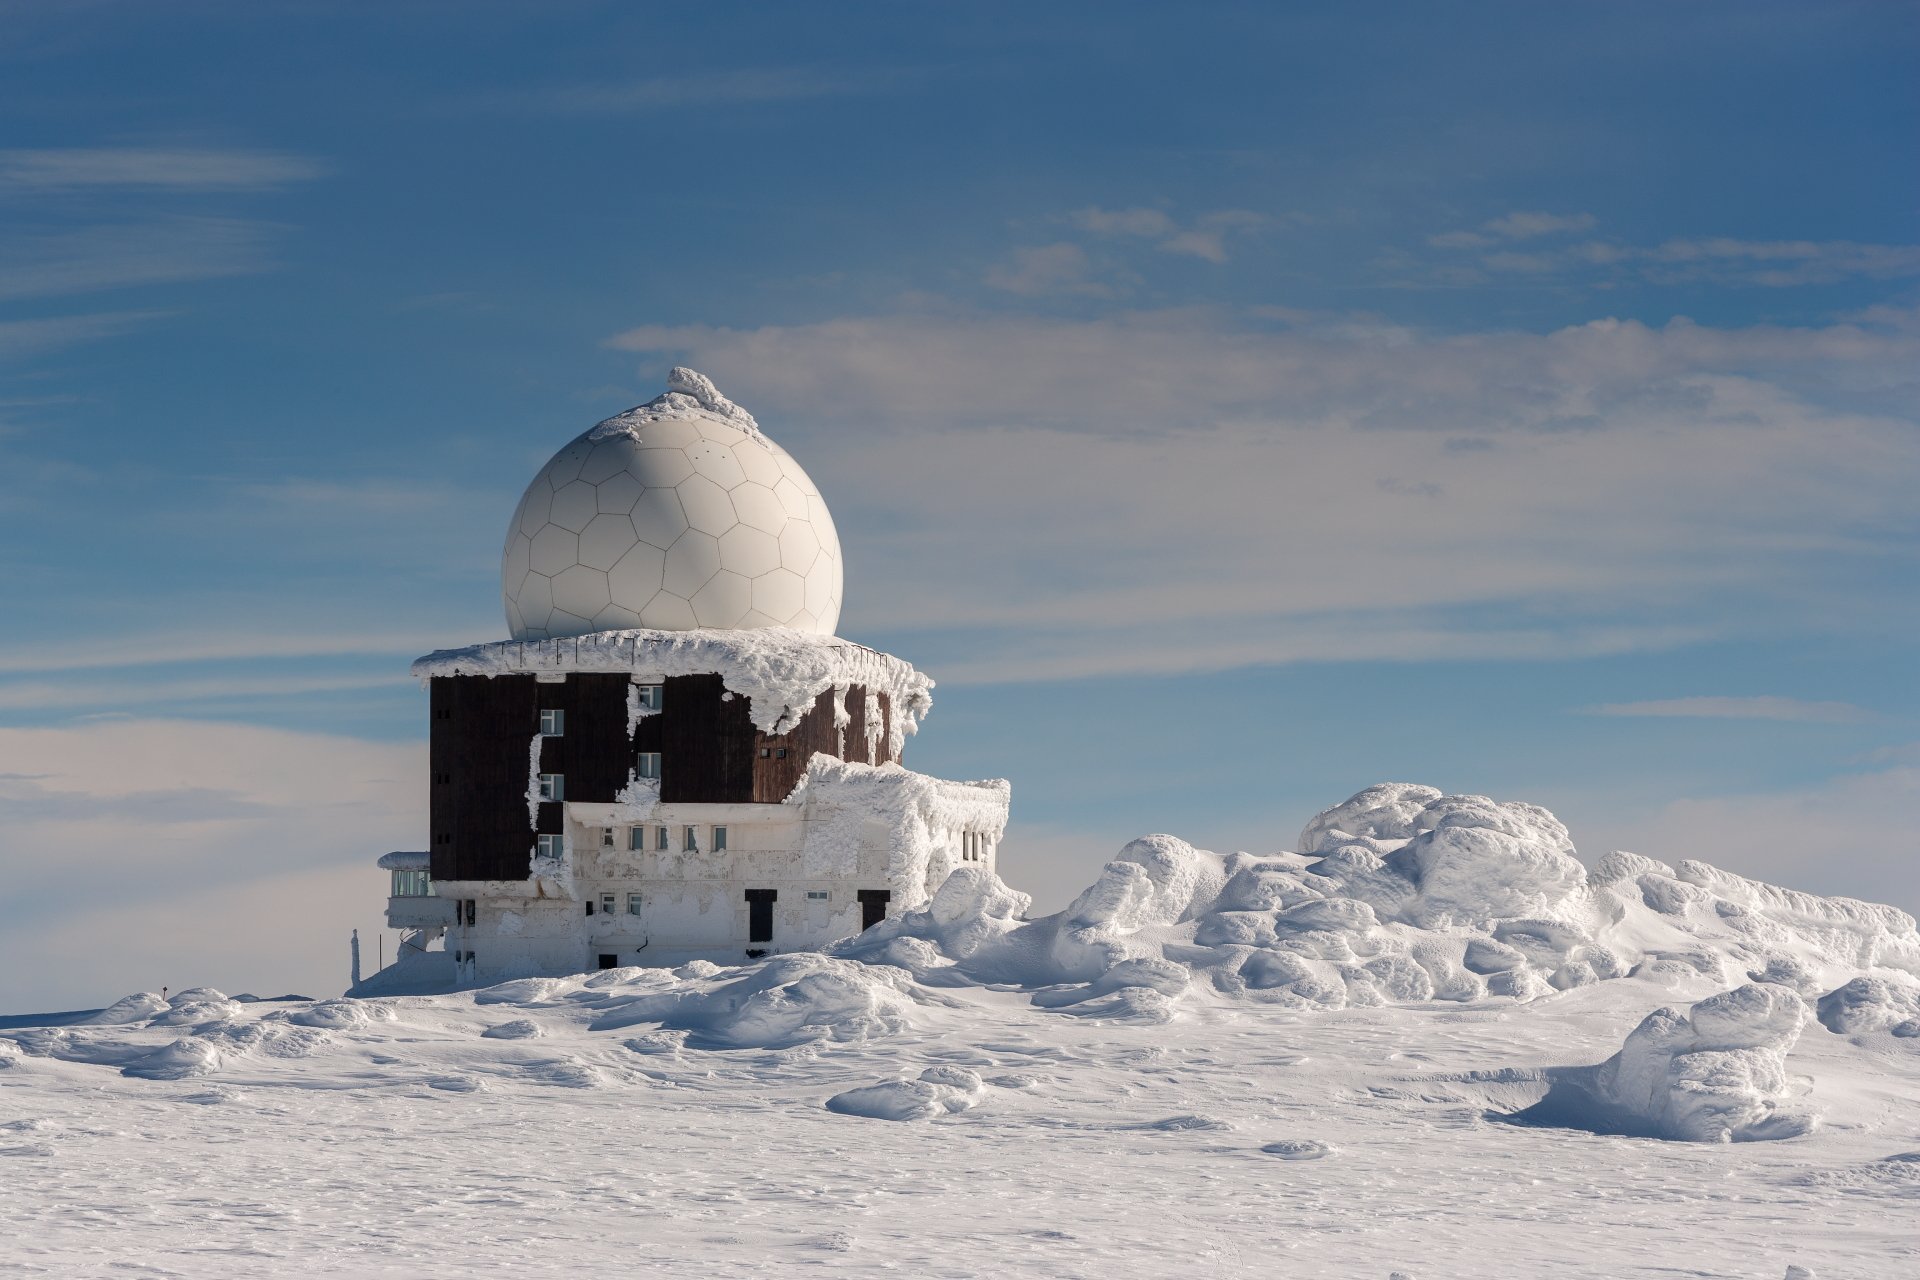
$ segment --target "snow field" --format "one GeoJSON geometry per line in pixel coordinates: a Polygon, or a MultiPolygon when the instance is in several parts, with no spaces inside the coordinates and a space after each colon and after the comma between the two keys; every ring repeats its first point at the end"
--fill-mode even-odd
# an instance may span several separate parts
{"type": "Polygon", "coordinates": [[[1216,857],[1167,836],[1133,842],[1065,913],[1028,920],[1028,899],[976,867],[956,871],[927,905],[823,954],[522,980],[467,994],[358,1001],[254,1002],[204,990],[127,997],[85,1024],[0,1031],[0,1275],[154,1276],[575,1274],[782,1275],[805,1266],[851,1275],[1486,1277],[1779,1277],[1792,1265],[1828,1279],[1920,1273],[1920,1039],[1906,1034],[1914,922],[1891,909],[1795,894],[1694,864],[1612,855],[1574,878],[1566,832],[1543,810],[1392,786],[1372,789],[1310,824],[1297,854],[1216,857]]]}

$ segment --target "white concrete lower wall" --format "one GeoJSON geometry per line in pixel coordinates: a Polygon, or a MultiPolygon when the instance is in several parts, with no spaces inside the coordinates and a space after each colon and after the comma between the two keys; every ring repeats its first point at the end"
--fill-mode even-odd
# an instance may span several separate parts
{"type": "Polygon", "coordinates": [[[565,855],[526,881],[440,881],[433,886],[439,901],[454,904],[445,942],[464,985],[592,970],[608,955],[615,965],[678,965],[694,958],[737,964],[755,953],[812,950],[861,932],[863,915],[860,890],[888,891],[888,915],[919,908],[950,871],[968,862],[991,870],[1007,807],[1004,785],[945,783],[893,767],[860,766],[847,786],[848,767],[835,760],[836,773],[814,768],[808,785],[786,804],[664,805],[656,802],[566,805],[565,855]],[[774,891],[771,938],[751,939],[749,889],[774,891]],[[715,827],[726,828],[726,849],[713,849],[715,827]],[[473,903],[473,922],[468,925],[464,903],[473,903]]]}

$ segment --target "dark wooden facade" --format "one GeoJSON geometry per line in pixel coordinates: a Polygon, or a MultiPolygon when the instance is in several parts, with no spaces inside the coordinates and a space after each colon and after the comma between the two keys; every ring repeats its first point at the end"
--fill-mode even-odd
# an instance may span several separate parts
{"type": "Polygon", "coordinates": [[[562,775],[568,802],[612,803],[631,778],[636,752],[658,752],[662,757],[661,798],[664,803],[779,802],[792,792],[816,752],[845,759],[874,764],[890,762],[891,705],[885,692],[876,699],[882,722],[877,749],[869,759],[865,689],[856,685],[844,695],[851,720],[843,732],[835,725],[833,692],[824,692],[790,732],[772,736],[754,728],[747,698],[728,695],[718,674],[667,677],[659,711],[645,716],[628,735],[628,674],[572,673],[562,682],[541,682],[531,675],[436,677],[430,681],[432,874],[436,880],[506,880],[526,878],[535,835],[563,831],[563,804],[543,802],[530,822],[528,809],[529,757],[544,709],[565,713],[565,732],[539,741],[539,772],[562,775]]]}
{"type": "Polygon", "coordinates": [[[477,880],[525,878],[534,837],[527,805],[529,734],[538,728],[537,683],[531,674],[491,678],[443,678],[430,681],[431,873],[434,879],[477,880]]]}

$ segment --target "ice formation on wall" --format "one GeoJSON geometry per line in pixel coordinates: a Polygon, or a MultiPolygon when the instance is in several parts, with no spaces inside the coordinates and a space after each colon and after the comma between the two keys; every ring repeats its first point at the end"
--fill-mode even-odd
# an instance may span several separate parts
{"type": "Polygon", "coordinates": [[[832,518],[817,488],[799,464],[760,431],[754,417],[722,395],[705,375],[678,367],[669,374],[667,392],[646,404],[601,422],[561,449],[528,486],[510,524],[503,553],[501,589],[510,632],[517,639],[538,639],[633,627],[665,629],[785,627],[831,635],[837,625],[844,586],[840,547],[832,518]]]}
{"type": "Polygon", "coordinates": [[[843,639],[778,628],[756,630],[689,630],[628,629],[541,641],[506,641],[436,652],[414,661],[411,674],[423,681],[437,676],[583,672],[626,672],[651,678],[718,673],[728,691],[750,699],[752,720],[762,732],[779,733],[792,729],[823,692],[859,686],[888,695],[891,705],[892,751],[895,756],[931,708],[933,681],[902,660],[843,639]]]}
{"type": "Polygon", "coordinates": [[[862,844],[881,844],[891,852],[884,880],[897,888],[896,908],[919,906],[963,863],[950,836],[961,831],[978,832],[997,845],[1007,822],[1011,784],[1003,779],[957,782],[930,777],[893,764],[872,766],[816,754],[786,804],[809,806],[813,817],[800,856],[802,876],[848,876],[858,872],[857,855],[862,844]]]}

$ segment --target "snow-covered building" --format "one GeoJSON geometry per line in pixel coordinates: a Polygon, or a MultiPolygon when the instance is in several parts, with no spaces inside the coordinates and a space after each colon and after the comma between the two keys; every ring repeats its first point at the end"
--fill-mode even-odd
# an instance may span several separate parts
{"type": "Polygon", "coordinates": [[[903,768],[902,749],[930,708],[932,682],[904,661],[835,636],[842,591],[841,553],[829,510],[806,472],[701,374],[675,368],[662,397],[598,424],[560,450],[529,486],[506,534],[502,591],[511,639],[427,655],[412,666],[430,691],[430,848],[380,858],[392,881],[388,926],[409,931],[398,962],[355,988],[370,993],[703,959],[732,963],[770,952],[815,948],[922,905],[953,869],[974,863],[992,869],[1008,812],[1007,782],[944,782],[903,768]]]}

